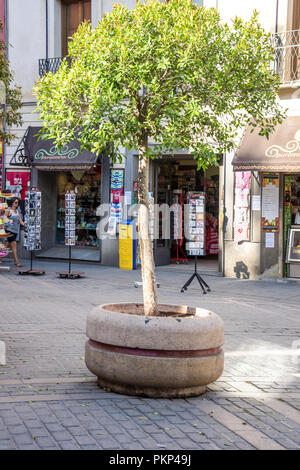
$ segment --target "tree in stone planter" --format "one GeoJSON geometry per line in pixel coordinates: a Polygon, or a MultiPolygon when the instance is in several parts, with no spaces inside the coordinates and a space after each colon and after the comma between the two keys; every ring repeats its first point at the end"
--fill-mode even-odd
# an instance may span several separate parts
{"type": "Polygon", "coordinates": [[[165,2],[151,0],[143,3],[137,2],[135,9],[129,10],[122,5],[115,5],[111,14],[105,15],[94,31],[89,23],[82,23],[69,44],[70,65],[65,59],[56,75],[49,74],[38,82],[35,91],[39,103],[38,108],[45,126],[44,134],[61,146],[77,136],[83,148],[99,153],[104,151],[115,160],[122,157],[121,149],[125,147],[137,149],[139,162],[138,177],[139,226],[145,315],[158,315],[154,261],[148,221],[148,187],[149,159],[158,157],[177,148],[189,149],[201,169],[217,162],[217,155],[234,148],[241,128],[247,125],[260,128],[260,134],[267,137],[284,116],[277,102],[279,80],[269,67],[274,57],[269,37],[258,23],[256,12],[248,23],[237,18],[229,25],[222,23],[217,10],[198,7],[190,0],[172,0],[165,2]],[[149,137],[156,142],[155,146],[148,146],[149,137]]]}

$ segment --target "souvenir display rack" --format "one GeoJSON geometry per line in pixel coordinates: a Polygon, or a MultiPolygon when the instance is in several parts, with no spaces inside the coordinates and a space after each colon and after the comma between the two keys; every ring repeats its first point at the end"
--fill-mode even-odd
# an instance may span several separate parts
{"type": "Polygon", "coordinates": [[[68,246],[69,250],[69,267],[68,272],[61,272],[57,273],[60,278],[64,278],[73,279],[82,277],[83,272],[72,272],[71,266],[72,262],[72,246],[75,246],[76,234],[76,195],[74,191],[68,191],[65,195],[65,246],[68,246]]]}
{"type": "Polygon", "coordinates": [[[42,270],[33,270],[33,252],[41,249],[41,203],[42,201],[41,196],[41,192],[36,188],[32,188],[26,192],[25,197],[25,216],[24,220],[25,224],[24,231],[24,246],[26,250],[30,251],[30,269],[19,270],[19,275],[42,275],[46,272],[42,270]]]}
{"type": "Polygon", "coordinates": [[[211,290],[208,285],[200,275],[197,270],[197,257],[205,254],[204,246],[205,246],[205,192],[188,192],[187,197],[189,208],[188,220],[189,228],[189,240],[186,244],[186,249],[189,255],[195,256],[194,274],[193,274],[184,285],[181,290],[182,293],[185,292],[194,279],[197,279],[204,295],[211,290]]]}

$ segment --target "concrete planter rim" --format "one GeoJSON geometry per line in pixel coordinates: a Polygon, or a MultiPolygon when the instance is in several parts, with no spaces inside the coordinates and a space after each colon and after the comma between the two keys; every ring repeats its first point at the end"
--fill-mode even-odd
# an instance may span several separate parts
{"type": "Polygon", "coordinates": [[[147,315],[143,314],[131,313],[125,311],[121,311],[123,306],[142,307],[145,305],[141,302],[113,302],[115,303],[100,304],[93,309],[102,309],[113,314],[118,314],[127,315],[131,317],[135,316],[138,317],[153,319],[185,319],[196,319],[200,317],[206,316],[210,314],[215,315],[214,313],[209,310],[197,307],[194,307],[186,305],[171,304],[159,303],[158,307],[163,309],[170,310],[174,309],[174,315],[167,316],[163,315],[147,315]],[[187,310],[180,312],[175,311],[180,309],[187,310]],[[117,308],[114,309],[110,308],[113,306],[117,308]],[[189,317],[184,316],[189,314],[189,317]]]}
{"type": "Polygon", "coordinates": [[[196,315],[186,317],[181,315],[173,316],[148,316],[125,312],[136,307],[142,308],[143,304],[124,302],[122,303],[104,304],[94,308],[89,314],[87,320],[87,338],[99,342],[117,346],[134,347],[143,349],[182,350],[192,350],[222,347],[224,340],[224,327],[223,320],[216,314],[208,310],[192,307],[164,304],[159,305],[166,310],[175,310],[185,313],[187,309],[197,310],[196,315]]]}

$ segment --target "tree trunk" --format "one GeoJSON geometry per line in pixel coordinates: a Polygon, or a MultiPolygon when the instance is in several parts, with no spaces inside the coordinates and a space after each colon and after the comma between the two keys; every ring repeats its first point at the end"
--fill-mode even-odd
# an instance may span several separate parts
{"type": "Polygon", "coordinates": [[[139,205],[138,222],[140,245],[140,250],[143,286],[144,310],[144,314],[148,316],[153,316],[158,315],[158,307],[156,287],[155,270],[152,242],[149,233],[149,200],[148,196],[149,186],[149,158],[145,156],[148,144],[148,137],[144,136],[140,143],[139,148],[138,186],[138,201],[139,205]]]}

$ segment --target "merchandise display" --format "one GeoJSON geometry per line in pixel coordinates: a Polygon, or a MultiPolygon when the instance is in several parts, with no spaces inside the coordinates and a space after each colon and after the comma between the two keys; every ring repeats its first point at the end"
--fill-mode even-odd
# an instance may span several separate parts
{"type": "Polygon", "coordinates": [[[25,224],[24,231],[24,247],[29,251],[41,250],[41,192],[36,188],[26,191],[25,198],[25,215],[24,220],[25,224]]]}
{"type": "Polygon", "coordinates": [[[76,232],[76,196],[74,191],[68,191],[65,195],[65,246],[75,246],[76,232]]]}
{"type": "Polygon", "coordinates": [[[30,170],[20,170],[14,171],[16,170],[6,169],[6,187],[10,189],[14,196],[19,198],[20,200],[24,201],[26,192],[30,183],[30,170]]]}
{"type": "MultiPolygon", "coordinates": [[[[180,215],[180,209],[171,212],[170,227],[171,225],[171,261],[177,263],[183,263],[188,261],[188,256],[194,256],[190,250],[201,250],[201,256],[212,255],[218,255],[219,249],[219,169],[216,167],[210,167],[206,171],[198,170],[196,166],[187,161],[182,160],[160,165],[157,171],[157,204],[167,204],[171,206],[178,203],[182,208],[180,215]],[[196,245],[189,244],[196,241],[185,239],[185,235],[188,231],[189,227],[184,226],[188,223],[184,216],[184,206],[189,205],[188,194],[191,192],[202,192],[204,195],[204,208],[203,217],[205,237],[203,248],[196,245]],[[182,238],[180,242],[180,235],[182,238]]],[[[167,242],[162,235],[162,218],[160,213],[159,224],[159,238],[156,242],[156,248],[167,248],[167,242]]]]}
{"type": "MultiPolygon", "coordinates": [[[[284,180],[284,247],[287,255],[290,248],[291,251],[293,244],[293,240],[290,239],[290,230],[292,226],[300,226],[300,176],[296,174],[292,174],[288,175],[285,175],[284,180]]],[[[288,268],[286,264],[285,269],[285,275],[288,276],[288,268]]],[[[292,249],[297,252],[297,246],[292,249]]],[[[292,253],[292,257],[295,258],[295,253],[292,253]]],[[[296,240],[298,235],[296,234],[296,240]]],[[[293,263],[295,260],[293,258],[293,263]]]]}
{"type": "Polygon", "coordinates": [[[119,223],[122,218],[122,208],[124,189],[124,170],[121,169],[119,170],[112,169],[111,172],[110,188],[111,194],[111,200],[110,219],[116,219],[119,223]]]}
{"type": "Polygon", "coordinates": [[[41,250],[41,219],[42,197],[41,192],[36,188],[30,188],[25,194],[25,211],[24,224],[24,246],[26,250],[30,251],[30,268],[21,270],[18,271],[19,275],[42,275],[46,272],[42,270],[33,270],[33,252],[36,250],[41,250]]]}
{"type": "Polygon", "coordinates": [[[238,242],[243,241],[249,240],[249,228],[250,220],[249,203],[251,179],[251,171],[242,172],[235,172],[235,194],[234,217],[234,241],[238,242]]]}
{"type": "Polygon", "coordinates": [[[72,264],[72,247],[75,246],[76,234],[76,193],[72,190],[68,190],[65,195],[65,245],[69,247],[69,268],[68,272],[63,271],[57,273],[61,279],[76,279],[81,278],[84,273],[82,272],[72,272],[71,266],[72,264]]]}
{"type": "Polygon", "coordinates": [[[124,187],[124,169],[112,169],[110,175],[110,210],[108,226],[108,230],[107,234],[111,236],[115,236],[117,232],[117,227],[122,219],[123,215],[123,209],[124,187]]]}
{"type": "Polygon", "coordinates": [[[262,183],[262,227],[264,232],[278,232],[279,230],[279,174],[273,173],[275,174],[263,174],[262,183]]]}
{"type": "Polygon", "coordinates": [[[187,200],[189,207],[189,213],[188,217],[189,229],[188,231],[189,235],[188,240],[186,243],[186,250],[189,256],[204,256],[205,226],[205,194],[202,192],[189,192],[187,195],[187,200]]]}
{"type": "Polygon", "coordinates": [[[98,248],[100,245],[100,241],[97,236],[96,230],[99,219],[95,214],[101,202],[100,196],[101,176],[100,166],[94,170],[90,170],[86,172],[61,172],[58,176],[58,197],[56,242],[60,245],[66,245],[66,240],[72,240],[72,246],[83,247],[94,247],[98,248]],[[74,197],[72,207],[66,208],[66,194],[73,194],[74,197]],[[73,237],[67,237],[65,233],[71,233],[73,237]]]}

